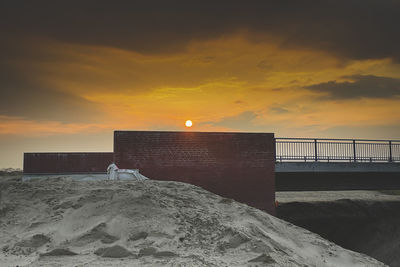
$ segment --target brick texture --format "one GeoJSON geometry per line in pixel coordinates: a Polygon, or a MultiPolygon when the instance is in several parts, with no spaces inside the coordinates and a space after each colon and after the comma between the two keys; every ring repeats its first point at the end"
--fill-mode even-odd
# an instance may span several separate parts
{"type": "Polygon", "coordinates": [[[180,181],[196,185],[222,196],[228,197],[266,211],[275,215],[275,191],[274,184],[275,150],[274,135],[269,133],[227,133],[187,132],[158,132],[136,131],[114,131],[114,160],[119,168],[138,168],[142,174],[152,179],[180,181]]]}
{"type": "Polygon", "coordinates": [[[107,167],[113,160],[113,152],[105,152],[81,153],[75,152],[77,153],[24,153],[24,174],[49,174],[72,173],[102,173],[106,172],[107,167]]]}

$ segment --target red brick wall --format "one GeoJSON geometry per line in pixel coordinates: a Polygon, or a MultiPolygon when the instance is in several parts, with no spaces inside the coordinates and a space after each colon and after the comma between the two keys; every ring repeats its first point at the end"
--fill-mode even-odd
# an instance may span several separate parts
{"type": "Polygon", "coordinates": [[[113,160],[113,152],[103,152],[81,153],[75,152],[77,153],[24,153],[24,174],[48,174],[71,173],[95,173],[97,172],[102,173],[106,172],[107,167],[113,160]]]}
{"type": "Polygon", "coordinates": [[[274,135],[269,133],[219,133],[197,132],[157,132],[135,131],[114,131],[114,159],[119,168],[138,168],[142,174],[152,179],[180,181],[200,186],[205,189],[225,197],[228,197],[266,211],[275,215],[275,199],[274,178],[275,154],[274,135]]]}

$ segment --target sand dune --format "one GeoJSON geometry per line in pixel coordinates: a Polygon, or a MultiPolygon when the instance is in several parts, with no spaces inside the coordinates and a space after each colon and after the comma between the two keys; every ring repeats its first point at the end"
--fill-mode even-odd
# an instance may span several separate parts
{"type": "Polygon", "coordinates": [[[19,176],[2,176],[0,183],[0,266],[145,266],[384,266],[383,264],[367,256],[344,249],[323,239],[317,235],[243,204],[216,195],[195,186],[177,182],[147,181],[74,181],[67,177],[21,182],[19,176]]]}

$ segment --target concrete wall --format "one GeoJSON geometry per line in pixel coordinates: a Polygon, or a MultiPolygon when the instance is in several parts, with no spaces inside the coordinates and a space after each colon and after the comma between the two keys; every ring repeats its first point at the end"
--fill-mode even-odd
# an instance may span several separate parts
{"type": "Polygon", "coordinates": [[[273,134],[265,133],[218,133],[196,132],[157,132],[135,131],[114,131],[114,153],[115,161],[119,168],[138,168],[142,174],[152,179],[180,181],[197,185],[222,196],[228,197],[266,211],[275,215],[274,160],[275,150],[273,134]]]}
{"type": "Polygon", "coordinates": [[[322,191],[345,190],[400,190],[400,172],[275,172],[276,180],[276,191],[322,191]]]}
{"type": "Polygon", "coordinates": [[[94,152],[90,153],[86,152],[82,153],[76,152],[74,153],[24,153],[24,174],[49,174],[72,173],[105,173],[107,167],[113,160],[113,152],[94,152]]]}
{"type": "Polygon", "coordinates": [[[382,172],[395,172],[400,173],[400,163],[389,163],[385,162],[379,163],[374,163],[362,162],[358,163],[350,162],[290,162],[277,162],[275,166],[275,172],[290,172],[294,173],[305,172],[337,172],[342,173],[346,172],[363,173],[373,172],[377,173],[382,172]]]}

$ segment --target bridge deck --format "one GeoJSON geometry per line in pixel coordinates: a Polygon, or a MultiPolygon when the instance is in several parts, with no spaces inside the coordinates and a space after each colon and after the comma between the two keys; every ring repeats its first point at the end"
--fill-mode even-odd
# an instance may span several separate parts
{"type": "Polygon", "coordinates": [[[276,191],[320,191],[343,190],[400,190],[400,141],[388,140],[361,140],[339,139],[319,139],[297,138],[276,138],[276,162],[275,167],[276,187],[276,191]]]}
{"type": "Polygon", "coordinates": [[[332,172],[341,173],[345,172],[358,173],[375,172],[377,173],[396,172],[400,174],[400,163],[359,163],[329,162],[276,162],[275,167],[275,173],[284,172],[332,172]]]}

